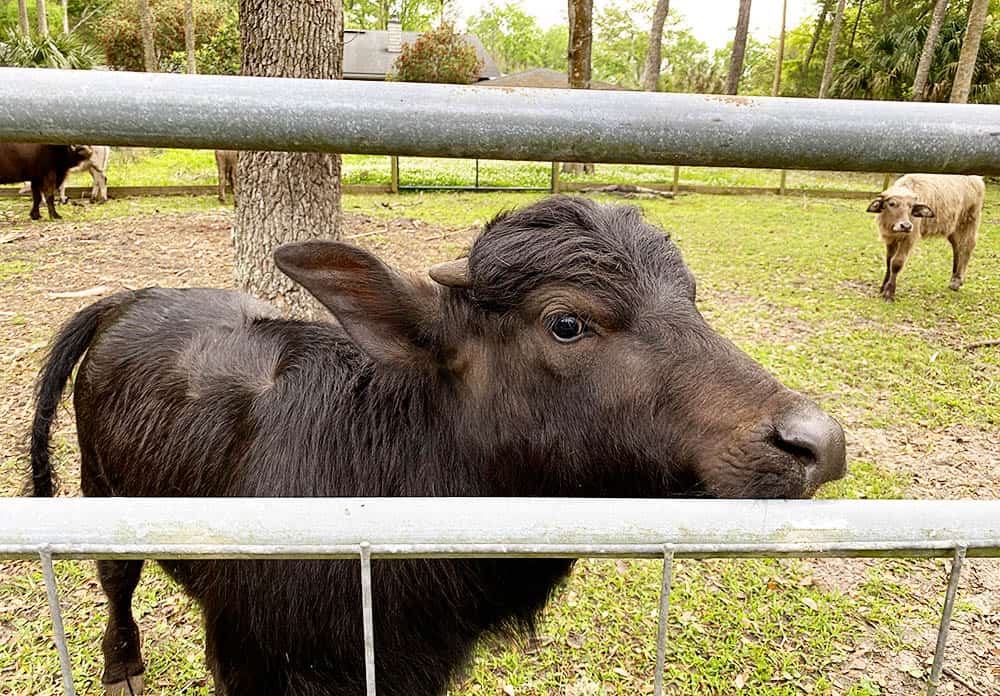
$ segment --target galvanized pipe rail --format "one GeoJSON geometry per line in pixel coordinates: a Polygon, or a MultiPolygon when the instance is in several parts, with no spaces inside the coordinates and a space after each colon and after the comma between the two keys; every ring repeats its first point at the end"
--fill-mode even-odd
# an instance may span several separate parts
{"type": "Polygon", "coordinates": [[[1000,106],[858,101],[486,87],[423,84],[5,68],[0,71],[0,141],[81,142],[117,145],[278,150],[548,161],[569,161],[861,171],[905,171],[1000,174],[1000,106]]]}
{"type": "Polygon", "coordinates": [[[371,559],[417,557],[660,557],[663,562],[654,693],[662,694],[671,573],[674,558],[782,556],[953,557],[953,561],[927,693],[933,696],[940,680],[947,634],[964,557],[1000,557],[1000,501],[822,501],[449,498],[240,498],[208,499],[78,498],[0,500],[0,558],[41,558],[67,694],[74,694],[52,567],[52,558],[360,558],[367,694],[375,696],[373,612],[378,610],[371,597],[371,559]]]}

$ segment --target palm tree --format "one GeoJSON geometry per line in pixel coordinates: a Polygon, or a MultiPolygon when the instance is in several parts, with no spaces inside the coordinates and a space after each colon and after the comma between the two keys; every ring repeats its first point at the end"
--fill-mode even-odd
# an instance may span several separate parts
{"type": "Polygon", "coordinates": [[[45,0],[36,0],[38,31],[41,36],[45,37],[49,35],[49,29],[48,27],[45,0]]]}
{"type": "Polygon", "coordinates": [[[737,94],[739,82],[742,74],[747,40],[751,0],[740,0],[739,11],[733,44],[728,73],[723,91],[726,94],[733,95],[737,94]]]}
{"type": "Polygon", "coordinates": [[[18,10],[19,26],[22,34],[26,35],[30,34],[30,26],[27,8],[26,0],[18,0],[18,10]]]}
{"type": "Polygon", "coordinates": [[[973,0],[969,13],[967,29],[963,42],[950,99],[950,103],[967,103],[971,87],[974,71],[982,37],[989,5],[989,0],[973,0]]]}
{"type": "Polygon", "coordinates": [[[144,63],[144,69],[148,72],[155,72],[157,65],[155,54],[155,50],[153,20],[149,4],[149,0],[138,0],[138,8],[142,40],[144,63]]]}
{"type": "Polygon", "coordinates": [[[641,81],[643,91],[657,91],[662,57],[661,54],[663,27],[669,11],[669,0],[658,0],[653,16],[649,41],[641,81]]]}
{"type": "Polygon", "coordinates": [[[818,43],[827,18],[832,8],[832,0],[823,0],[820,9],[820,13],[817,19],[816,26],[809,46],[803,59],[801,66],[801,73],[805,74],[808,70],[816,47],[818,43]]]}
{"type": "Polygon", "coordinates": [[[922,50],[913,85],[912,94],[912,101],[923,101],[929,73],[938,38],[949,0],[936,0],[931,20],[922,50]]]}
{"type": "Polygon", "coordinates": [[[826,98],[832,79],[833,67],[836,55],[837,44],[842,25],[846,0],[839,0],[831,31],[831,36],[825,63],[823,73],[819,94],[820,99],[826,98]]]}
{"type": "Polygon", "coordinates": [[[774,78],[772,85],[772,96],[778,96],[780,91],[781,74],[784,55],[786,27],[787,7],[787,0],[783,0],[782,13],[782,20],[779,38],[777,55],[774,78]]]}

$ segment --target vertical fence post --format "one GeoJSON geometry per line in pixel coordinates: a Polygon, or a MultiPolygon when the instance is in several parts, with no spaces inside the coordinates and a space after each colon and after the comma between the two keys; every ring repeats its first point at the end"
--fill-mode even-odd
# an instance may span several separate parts
{"type": "Polygon", "coordinates": [[[395,194],[399,193],[399,157],[394,155],[390,157],[390,184],[391,192],[395,194]]]}
{"type": "Polygon", "coordinates": [[[373,617],[370,544],[363,541],[360,545],[361,567],[362,605],[364,636],[365,665],[366,683],[366,696],[376,696],[373,617]]]}
{"type": "Polygon", "coordinates": [[[75,696],[71,665],[68,653],[58,597],[57,588],[51,554],[48,550],[42,550],[39,554],[42,566],[47,592],[49,606],[53,624],[53,630],[59,655],[65,696],[75,696]]]}
{"type": "Polygon", "coordinates": [[[962,545],[955,549],[948,586],[942,612],[933,664],[927,687],[927,696],[935,696],[937,688],[940,683],[940,677],[943,667],[944,654],[958,585],[963,564],[967,549],[962,545]]]}
{"type": "Polygon", "coordinates": [[[675,197],[676,197],[679,191],[679,177],[680,167],[676,165],[673,167],[672,192],[675,197]]]}
{"type": "Polygon", "coordinates": [[[778,192],[779,196],[785,195],[786,191],[787,171],[783,169],[780,173],[780,177],[779,190],[778,192]]]}
{"type": "Polygon", "coordinates": [[[560,163],[553,161],[551,165],[550,189],[553,194],[559,193],[560,183],[560,163]]]}
{"type": "Polygon", "coordinates": [[[657,635],[657,652],[654,682],[654,696],[662,696],[663,690],[663,675],[665,664],[665,647],[670,596],[672,580],[672,572],[674,553],[671,547],[665,547],[663,564],[657,635]]]}

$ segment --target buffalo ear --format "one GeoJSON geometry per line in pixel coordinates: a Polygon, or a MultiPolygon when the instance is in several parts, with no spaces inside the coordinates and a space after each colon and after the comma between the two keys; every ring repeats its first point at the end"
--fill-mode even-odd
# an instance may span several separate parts
{"type": "Polygon", "coordinates": [[[274,260],[279,269],[310,292],[315,298],[331,311],[358,347],[376,362],[405,366],[426,364],[434,358],[434,338],[437,334],[439,311],[439,292],[431,283],[404,276],[391,269],[370,253],[346,243],[320,240],[312,240],[279,246],[274,252],[274,260]]]}
{"type": "Polygon", "coordinates": [[[880,197],[872,201],[867,208],[866,212],[873,213],[878,213],[882,211],[884,207],[884,198],[880,197]]]}
{"type": "Polygon", "coordinates": [[[924,218],[935,218],[935,213],[931,208],[924,204],[918,203],[913,205],[911,210],[911,214],[913,217],[924,218]]]}

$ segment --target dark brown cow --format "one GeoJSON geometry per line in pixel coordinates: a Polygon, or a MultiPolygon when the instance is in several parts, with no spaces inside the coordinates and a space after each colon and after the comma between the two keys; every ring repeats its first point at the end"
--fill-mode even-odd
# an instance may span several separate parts
{"type": "Polygon", "coordinates": [[[39,209],[44,194],[50,219],[61,219],[55,208],[56,193],[63,182],[69,170],[92,155],[90,146],[75,146],[17,143],[0,143],[0,184],[30,181],[33,201],[30,218],[37,221],[41,217],[39,209]]]}
{"type": "MultiPolygon", "coordinates": [[[[148,289],[111,296],[81,311],[61,330],[42,374],[32,440],[32,463],[36,495],[53,494],[47,436],[64,384],[84,352],[74,387],[84,494],[92,496],[408,496],[803,497],[844,473],[845,449],[842,428],[811,401],[785,387],[705,323],[695,305],[695,282],[669,237],[643,222],[635,208],[603,207],[582,198],[553,198],[489,222],[467,259],[431,269],[434,282],[397,273],[366,251],[335,241],[312,241],[280,247],[276,264],[331,310],[340,323],[288,321],[261,301],[230,291],[148,289]]],[[[204,613],[208,660],[219,694],[238,695],[357,696],[365,691],[358,567],[350,561],[190,561],[160,561],[198,602],[204,613]]],[[[373,564],[377,683],[384,696],[439,696],[482,634],[528,627],[572,562],[558,559],[389,560],[373,564]]],[[[109,598],[104,681],[112,694],[140,690],[144,666],[130,604],[143,561],[98,561],[100,580],[109,598]]]]}

